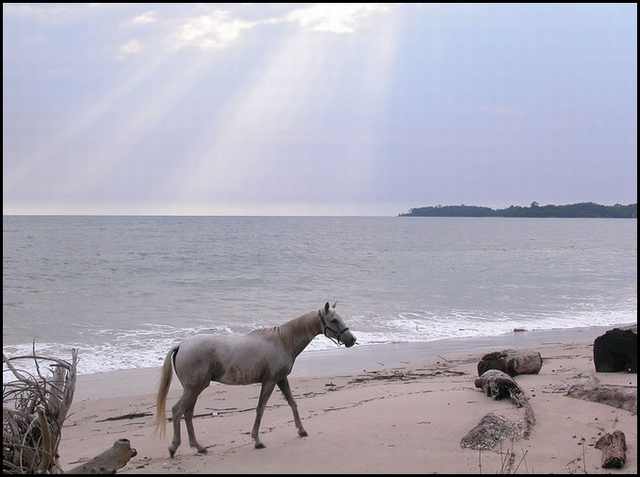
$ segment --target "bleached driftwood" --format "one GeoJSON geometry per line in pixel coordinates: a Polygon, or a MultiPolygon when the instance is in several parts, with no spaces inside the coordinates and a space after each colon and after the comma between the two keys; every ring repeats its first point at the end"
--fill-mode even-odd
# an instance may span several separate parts
{"type": "Polygon", "coordinates": [[[602,468],[621,468],[625,465],[626,459],[626,442],[624,433],[616,429],[612,434],[608,433],[604,435],[596,442],[595,447],[602,451],[602,468]]]}
{"type": "Polygon", "coordinates": [[[515,440],[523,437],[528,438],[535,421],[535,415],[526,395],[515,381],[508,375],[500,370],[490,369],[474,381],[475,386],[482,389],[487,396],[498,400],[508,398],[519,408],[524,408],[524,417],[513,419],[494,413],[490,413],[484,416],[479,423],[462,438],[460,443],[461,447],[477,449],[492,449],[500,442],[508,438],[515,440]]]}
{"type": "Polygon", "coordinates": [[[489,413],[482,418],[480,422],[465,435],[461,440],[460,445],[464,448],[470,448],[480,450],[487,450],[495,448],[501,442],[507,439],[511,439],[515,440],[520,438],[522,433],[517,423],[501,415],[494,413],[489,413]]]}
{"type": "Polygon", "coordinates": [[[74,474],[114,474],[119,469],[125,466],[131,458],[137,455],[136,449],[132,448],[128,439],[120,439],[115,442],[111,448],[87,462],[67,471],[67,473],[74,474]]]}
{"type": "Polygon", "coordinates": [[[596,378],[585,384],[579,384],[571,386],[565,395],[573,398],[586,400],[605,404],[610,406],[627,410],[633,414],[637,414],[637,388],[618,385],[608,385],[600,384],[598,379],[596,378]]]}
{"type": "Polygon", "coordinates": [[[541,369],[543,361],[540,353],[532,351],[507,349],[502,351],[489,353],[483,356],[479,362],[477,367],[479,376],[491,369],[500,370],[512,376],[523,374],[538,374],[541,369]]]}
{"type": "Polygon", "coordinates": [[[492,397],[497,400],[507,398],[511,400],[517,407],[521,407],[525,409],[524,426],[524,438],[528,437],[535,422],[535,416],[533,410],[525,393],[515,381],[515,380],[503,372],[495,369],[487,371],[474,381],[475,386],[483,390],[487,396],[492,397]]]}

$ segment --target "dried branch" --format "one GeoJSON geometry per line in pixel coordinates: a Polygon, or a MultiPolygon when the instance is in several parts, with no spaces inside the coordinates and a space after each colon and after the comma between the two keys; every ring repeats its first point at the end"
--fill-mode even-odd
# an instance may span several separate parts
{"type": "Polygon", "coordinates": [[[3,383],[3,473],[61,473],[58,463],[58,448],[61,437],[61,429],[72,402],[75,388],[77,361],[77,350],[73,348],[71,362],[59,359],[36,355],[34,342],[32,355],[9,357],[3,354],[3,362],[7,369],[3,369],[3,374],[8,371],[16,379],[3,383]],[[16,361],[30,359],[34,361],[36,371],[35,375],[17,366],[16,361]],[[43,369],[48,369],[53,376],[49,377],[43,376],[43,369]],[[45,368],[39,361],[53,362],[45,368]]]}

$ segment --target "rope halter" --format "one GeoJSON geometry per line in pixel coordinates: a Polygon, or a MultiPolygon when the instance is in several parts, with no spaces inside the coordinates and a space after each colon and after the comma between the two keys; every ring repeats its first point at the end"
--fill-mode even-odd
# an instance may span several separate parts
{"type": "Polygon", "coordinates": [[[324,335],[339,346],[341,342],[341,337],[345,332],[349,330],[349,328],[345,326],[342,330],[339,331],[332,327],[326,322],[321,310],[317,313],[320,318],[322,327],[322,331],[324,335]],[[327,329],[333,332],[337,336],[337,341],[332,337],[327,334],[327,329]]]}

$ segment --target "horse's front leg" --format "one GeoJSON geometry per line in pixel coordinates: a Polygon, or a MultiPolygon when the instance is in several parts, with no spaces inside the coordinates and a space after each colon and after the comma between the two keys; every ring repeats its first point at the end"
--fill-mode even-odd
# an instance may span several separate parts
{"type": "Polygon", "coordinates": [[[256,417],[252,431],[251,436],[254,440],[256,449],[264,448],[265,447],[262,443],[259,438],[259,429],[263,413],[267,402],[275,387],[276,382],[272,381],[267,381],[262,384],[260,393],[258,405],[256,411],[256,417]]]}
{"type": "Polygon", "coordinates": [[[290,389],[287,376],[277,383],[279,388],[280,388],[292,410],[294,418],[295,424],[298,430],[298,435],[301,437],[305,437],[308,435],[302,425],[298,412],[297,406],[290,389]]]}

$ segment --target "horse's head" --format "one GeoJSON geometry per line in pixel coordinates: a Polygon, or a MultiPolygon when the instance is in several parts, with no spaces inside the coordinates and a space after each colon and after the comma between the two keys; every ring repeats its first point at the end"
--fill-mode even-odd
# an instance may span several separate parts
{"type": "Polygon", "coordinates": [[[324,305],[324,308],[319,311],[319,315],[323,334],[331,339],[337,340],[338,343],[344,343],[346,347],[350,347],[354,345],[356,341],[355,337],[335,310],[335,302],[332,308],[328,302],[324,305]]]}

